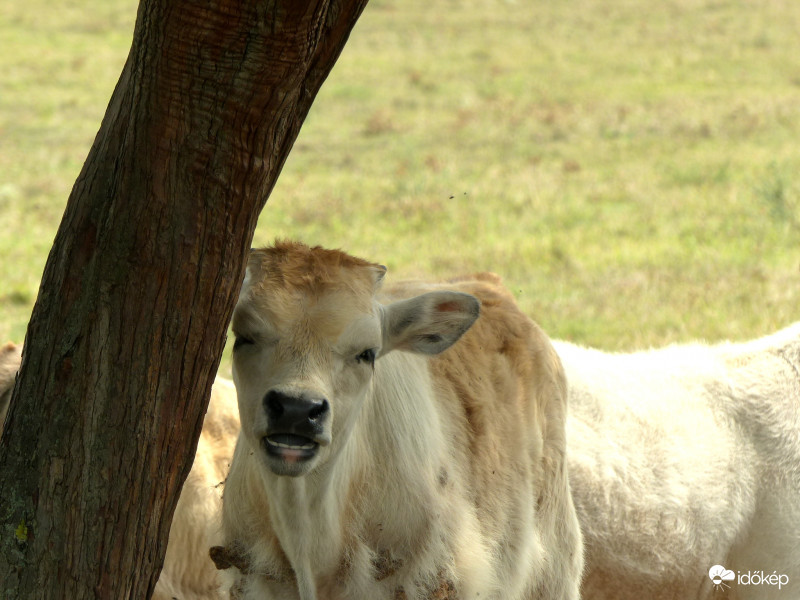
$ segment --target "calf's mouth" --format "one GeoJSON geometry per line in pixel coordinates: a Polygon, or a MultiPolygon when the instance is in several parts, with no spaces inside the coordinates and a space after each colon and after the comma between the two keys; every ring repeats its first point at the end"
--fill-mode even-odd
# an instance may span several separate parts
{"type": "Polygon", "coordinates": [[[262,443],[267,454],[272,457],[278,458],[286,462],[291,464],[309,460],[315,456],[319,448],[319,444],[311,438],[295,434],[281,433],[276,433],[263,437],[262,443]]]}

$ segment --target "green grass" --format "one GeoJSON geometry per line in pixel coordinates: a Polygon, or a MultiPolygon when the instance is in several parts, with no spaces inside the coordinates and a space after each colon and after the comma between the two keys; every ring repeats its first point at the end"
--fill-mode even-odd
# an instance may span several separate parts
{"type": "MultiPolygon", "coordinates": [[[[553,336],[608,349],[636,348],[692,339],[743,339],[767,333],[800,318],[800,62],[796,61],[800,8],[795,0],[669,0],[658,3],[623,0],[590,1],[372,0],[314,106],[257,227],[256,245],[284,236],[344,249],[386,264],[394,277],[443,275],[489,269],[502,275],[525,309],[553,336]]],[[[70,189],[86,155],[128,50],[136,7],[132,0],[45,3],[41,0],[6,0],[0,8],[0,265],[0,338],[22,339],[45,260],[70,189]]]]}

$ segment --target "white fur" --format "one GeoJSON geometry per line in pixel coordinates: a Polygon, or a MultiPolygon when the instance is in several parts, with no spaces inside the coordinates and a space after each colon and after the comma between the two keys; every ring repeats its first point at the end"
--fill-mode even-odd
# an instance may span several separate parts
{"type": "MultiPolygon", "coordinates": [[[[356,474],[368,480],[370,501],[358,520],[382,523],[384,530],[376,534],[375,542],[414,544],[413,536],[424,536],[431,546],[411,558],[417,564],[407,569],[422,581],[437,577],[435,560],[450,550],[442,544],[454,527],[464,540],[459,546],[464,558],[450,557],[454,567],[464,571],[456,577],[469,581],[474,590],[467,597],[495,597],[500,591],[487,566],[493,562],[487,548],[481,548],[479,529],[473,510],[460,496],[441,493],[436,483],[438,465],[450,462],[451,458],[432,402],[423,360],[406,355],[394,355],[392,360],[384,359],[376,365],[375,388],[380,390],[367,404],[358,421],[368,426],[353,427],[349,442],[331,467],[306,478],[279,477],[265,471],[257,461],[248,459],[252,451],[240,437],[229,477],[226,498],[231,511],[245,510],[232,490],[251,485],[263,485],[270,492],[265,495],[272,524],[298,580],[299,593],[293,595],[284,583],[270,585],[251,577],[246,598],[317,598],[314,572],[332,572],[339,568],[344,513],[350,483],[356,474]]],[[[353,577],[342,598],[391,598],[398,583],[394,578],[380,584],[372,578],[370,562],[376,555],[364,539],[353,558],[353,577]]],[[[402,583],[410,599],[414,597],[415,582],[410,578],[402,583]]],[[[267,561],[264,571],[274,571],[280,568],[267,561]]]]}
{"type": "Polygon", "coordinates": [[[582,596],[588,600],[607,599],[693,600],[710,598],[777,599],[800,598],[800,329],[799,323],[768,337],[742,344],[676,346],[632,354],[609,354],[554,341],[569,381],[568,454],[572,491],[584,534],[587,564],[582,596]],[[775,585],[744,586],[733,582],[727,595],[713,589],[707,570],[717,564],[740,573],[759,571],[787,575],[790,583],[779,591],[775,585]]]}

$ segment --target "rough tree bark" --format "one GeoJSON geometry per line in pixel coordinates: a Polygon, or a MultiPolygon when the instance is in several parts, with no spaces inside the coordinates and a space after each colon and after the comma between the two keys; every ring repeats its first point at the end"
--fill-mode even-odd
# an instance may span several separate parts
{"type": "Polygon", "coordinates": [[[6,599],[146,598],[152,593],[163,558],[169,526],[180,487],[189,470],[256,221],[317,92],[339,54],[367,0],[141,0],[132,48],[86,163],[74,187],[46,267],[26,337],[24,357],[0,449],[0,590],[6,599]]]}

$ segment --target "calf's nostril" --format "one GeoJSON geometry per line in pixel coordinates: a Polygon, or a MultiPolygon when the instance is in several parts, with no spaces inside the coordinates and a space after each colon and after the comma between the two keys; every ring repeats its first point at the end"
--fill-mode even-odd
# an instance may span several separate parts
{"type": "Polygon", "coordinates": [[[329,410],[329,406],[328,401],[323,399],[322,401],[315,404],[309,412],[309,420],[314,421],[325,415],[329,410]]]}
{"type": "Polygon", "coordinates": [[[330,412],[330,405],[326,399],[311,399],[301,395],[291,396],[279,391],[271,390],[263,398],[264,409],[272,425],[278,427],[286,428],[311,426],[318,427],[330,412]]]}
{"type": "Polygon", "coordinates": [[[281,400],[282,395],[274,391],[270,391],[265,398],[266,409],[269,416],[274,419],[280,418],[284,413],[284,406],[281,400]]]}

